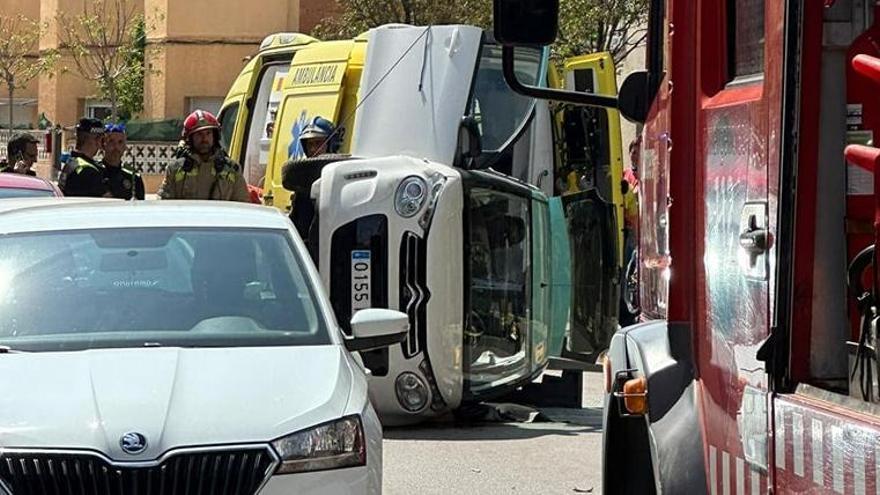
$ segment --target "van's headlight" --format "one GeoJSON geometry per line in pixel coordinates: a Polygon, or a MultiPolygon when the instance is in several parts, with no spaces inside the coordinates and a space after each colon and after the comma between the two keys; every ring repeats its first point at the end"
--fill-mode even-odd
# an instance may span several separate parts
{"type": "Polygon", "coordinates": [[[361,466],[366,465],[366,448],[363,427],[359,416],[347,416],[339,420],[314,427],[271,442],[282,461],[276,474],[285,474],[361,466]]]}
{"type": "Polygon", "coordinates": [[[426,182],[420,177],[414,176],[410,176],[401,181],[397,189],[395,196],[395,209],[401,217],[409,218],[417,214],[421,209],[427,197],[428,189],[426,182]]]}

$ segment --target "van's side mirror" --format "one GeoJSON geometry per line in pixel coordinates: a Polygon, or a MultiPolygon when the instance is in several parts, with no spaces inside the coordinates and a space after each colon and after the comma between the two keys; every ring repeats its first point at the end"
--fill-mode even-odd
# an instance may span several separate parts
{"type": "Polygon", "coordinates": [[[475,169],[482,151],[482,146],[480,130],[476,118],[472,116],[465,116],[461,121],[459,129],[458,142],[458,151],[455,166],[459,168],[468,169],[475,169]]]}
{"type": "Polygon", "coordinates": [[[559,0],[494,0],[494,36],[498,43],[507,46],[546,46],[552,44],[556,39],[558,28],[559,0]]]}
{"type": "Polygon", "coordinates": [[[371,308],[357,311],[352,318],[350,322],[353,337],[345,341],[346,348],[350,351],[363,351],[379,349],[402,342],[407,336],[409,329],[409,316],[401,312],[385,309],[371,308]]]}

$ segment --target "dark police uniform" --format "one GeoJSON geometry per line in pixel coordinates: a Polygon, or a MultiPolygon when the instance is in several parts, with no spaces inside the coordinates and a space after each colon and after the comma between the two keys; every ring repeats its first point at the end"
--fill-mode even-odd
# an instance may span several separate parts
{"type": "Polygon", "coordinates": [[[58,183],[59,187],[65,196],[103,197],[108,191],[107,182],[103,165],[77,151],[72,151],[70,159],[63,169],[58,183]]]}
{"type": "Polygon", "coordinates": [[[115,167],[103,163],[104,169],[104,174],[107,188],[113,197],[119,199],[129,200],[133,198],[140,200],[145,200],[145,188],[141,175],[121,166],[115,167]]]}

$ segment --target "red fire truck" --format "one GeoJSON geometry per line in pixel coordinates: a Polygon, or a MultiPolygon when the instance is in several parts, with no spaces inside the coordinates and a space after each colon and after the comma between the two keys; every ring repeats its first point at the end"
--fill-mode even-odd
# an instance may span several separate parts
{"type": "MultiPolygon", "coordinates": [[[[880,402],[877,385],[875,282],[879,264],[871,249],[855,254],[857,243],[876,238],[880,208],[875,196],[873,166],[880,163],[876,149],[847,144],[873,145],[872,114],[880,99],[880,61],[849,51],[850,46],[880,47],[855,38],[870,28],[873,2],[854,0],[650,0],[647,70],[627,77],[615,102],[605,101],[601,95],[560,93],[523,86],[516,80],[512,59],[506,65],[508,82],[518,91],[559,101],[619,108],[627,118],[644,123],[641,173],[640,268],[642,323],[622,329],[612,338],[605,362],[604,493],[708,493],[717,494],[804,493],[880,494],[880,402]],[[853,194],[870,200],[867,215],[853,206],[853,194]]],[[[550,44],[557,35],[558,0],[495,0],[496,37],[511,56],[515,46],[550,44]]]]}

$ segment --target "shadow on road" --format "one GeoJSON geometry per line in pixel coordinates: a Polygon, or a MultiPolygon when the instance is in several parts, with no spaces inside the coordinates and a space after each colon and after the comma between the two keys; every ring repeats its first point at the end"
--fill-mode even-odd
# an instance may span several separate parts
{"type": "Polygon", "coordinates": [[[602,408],[569,409],[565,408],[544,408],[535,410],[507,404],[493,404],[466,411],[462,417],[433,422],[407,427],[385,427],[384,438],[390,440],[463,441],[514,440],[530,439],[548,436],[574,436],[586,433],[600,433],[602,429],[602,408]]]}

